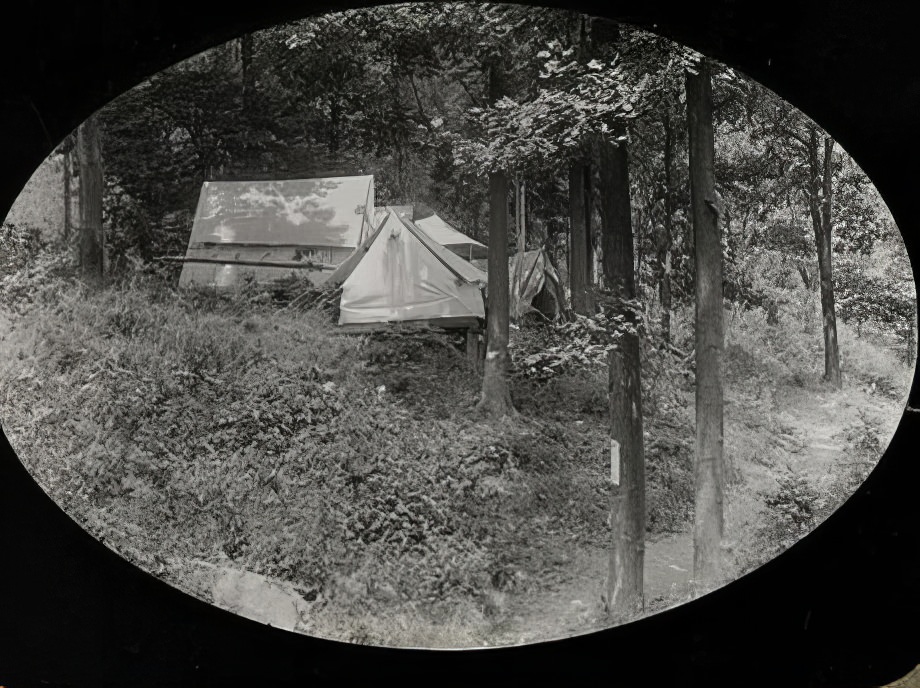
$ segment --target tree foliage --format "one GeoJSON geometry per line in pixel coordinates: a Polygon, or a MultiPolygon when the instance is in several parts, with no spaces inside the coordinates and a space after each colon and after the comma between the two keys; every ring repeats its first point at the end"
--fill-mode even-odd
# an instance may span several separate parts
{"type": "MultiPolygon", "coordinates": [[[[488,172],[499,169],[527,181],[527,248],[545,247],[563,274],[566,270],[567,178],[570,162],[595,158],[603,142],[628,140],[638,299],[645,302],[663,299],[660,286],[667,268],[669,308],[685,305],[693,298],[693,239],[690,231],[683,73],[695,68],[699,55],[649,32],[556,9],[482,3],[409,3],[329,13],[266,29],[165,70],[102,109],[99,114],[105,171],[105,215],[108,264],[116,268],[183,251],[202,181],[209,179],[283,178],[374,173],[378,203],[423,203],[475,238],[488,243],[488,172]],[[502,100],[488,104],[487,69],[496,62],[507,75],[502,100]]],[[[728,68],[713,65],[713,108],[716,130],[716,178],[724,212],[725,296],[733,308],[761,309],[773,323],[797,300],[796,290],[812,293],[818,285],[814,234],[810,225],[808,141],[815,124],[769,91],[728,68]]],[[[872,277],[854,267],[872,259],[897,231],[875,189],[855,163],[837,149],[833,161],[833,252],[841,318],[906,327],[908,303],[867,295],[901,294],[900,300],[912,298],[909,271],[883,271],[872,277]]],[[[597,195],[586,208],[591,226],[601,226],[597,195]]]]}

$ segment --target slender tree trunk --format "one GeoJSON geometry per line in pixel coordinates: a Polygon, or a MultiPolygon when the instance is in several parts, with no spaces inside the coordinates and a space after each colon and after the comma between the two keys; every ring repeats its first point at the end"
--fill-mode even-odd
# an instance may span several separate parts
{"type": "Polygon", "coordinates": [[[917,319],[915,314],[908,320],[906,353],[905,360],[905,364],[909,366],[913,363],[916,353],[916,340],[915,335],[917,319]]]}
{"type": "MultiPolygon", "coordinates": [[[[575,160],[569,166],[569,197],[571,238],[569,262],[569,280],[573,311],[578,314],[589,315],[594,312],[591,278],[591,257],[589,220],[590,204],[588,200],[590,167],[582,160],[575,160]]],[[[584,14],[577,14],[575,18],[575,40],[578,61],[585,61],[591,53],[590,37],[590,18],[584,14]]]]}
{"type": "Polygon", "coordinates": [[[64,215],[63,219],[62,238],[65,243],[70,239],[72,225],[72,206],[71,202],[72,188],[72,170],[73,158],[72,154],[73,144],[72,136],[68,136],[66,140],[62,158],[63,168],[63,211],[64,215]]]}
{"type": "Polygon", "coordinates": [[[588,282],[588,263],[587,230],[585,200],[585,178],[584,163],[578,162],[571,164],[569,172],[569,191],[571,238],[569,265],[569,273],[572,307],[575,312],[582,315],[589,315],[594,310],[588,282]]]}
{"type": "Polygon", "coordinates": [[[340,115],[338,105],[333,98],[332,102],[330,103],[328,148],[328,152],[334,156],[339,152],[339,129],[340,115]]]}
{"type": "MultiPolygon", "coordinates": [[[[508,208],[508,184],[506,175],[502,172],[494,172],[489,175],[490,196],[489,209],[488,276],[487,348],[483,371],[482,395],[476,409],[492,418],[499,418],[516,413],[512,403],[507,375],[510,361],[508,350],[509,330],[508,208]]],[[[502,74],[496,60],[489,67],[489,90],[490,102],[496,102],[503,93],[502,74]]]]}
{"type": "Polygon", "coordinates": [[[590,294],[593,294],[596,283],[594,266],[595,262],[594,247],[594,232],[592,227],[593,201],[592,165],[589,163],[584,165],[585,212],[586,261],[587,277],[587,281],[590,294]]]}
{"type": "Polygon", "coordinates": [[[518,296],[515,306],[515,317],[520,319],[522,302],[520,300],[523,295],[525,281],[526,277],[524,269],[524,255],[526,251],[526,199],[525,195],[526,183],[522,178],[518,182],[516,195],[517,207],[517,251],[520,256],[518,265],[517,286],[517,292],[518,296]]]}
{"type": "Polygon", "coordinates": [[[807,291],[811,291],[813,287],[811,274],[808,271],[807,265],[798,262],[798,259],[796,259],[796,267],[803,281],[803,284],[807,291]]]}
{"type": "Polygon", "coordinates": [[[832,248],[831,244],[833,220],[832,215],[833,187],[833,140],[829,137],[824,138],[824,156],[823,163],[819,160],[820,146],[816,129],[812,126],[809,132],[809,149],[808,153],[811,178],[808,191],[810,212],[812,219],[818,257],[819,277],[825,357],[825,373],[824,378],[836,388],[841,388],[842,382],[839,360],[832,267],[832,248]]]}
{"type": "Polygon", "coordinates": [[[510,307],[510,317],[512,321],[517,322],[521,315],[521,299],[523,280],[523,251],[521,247],[522,243],[522,209],[521,180],[517,179],[513,182],[514,198],[514,217],[515,235],[517,247],[516,251],[515,268],[509,278],[511,280],[512,300],[510,307]]]}
{"type": "Polygon", "coordinates": [[[252,63],[253,49],[253,37],[251,33],[247,33],[240,37],[240,57],[242,88],[242,103],[244,112],[248,112],[251,101],[254,78],[251,67],[252,63]]]}
{"type": "Polygon", "coordinates": [[[80,169],[80,228],[79,259],[83,276],[88,283],[101,284],[103,279],[103,248],[102,203],[103,183],[100,141],[96,116],[93,115],[77,128],[77,145],[80,169]]]}
{"type": "Polygon", "coordinates": [[[526,214],[527,210],[526,195],[526,180],[522,179],[520,182],[520,209],[518,241],[518,250],[522,253],[526,252],[526,214]]]}
{"type": "Polygon", "coordinates": [[[722,573],[723,499],[723,394],[722,379],[723,331],[722,256],[720,229],[720,202],[715,189],[711,82],[708,64],[704,59],[699,66],[698,74],[687,73],[686,83],[688,119],[691,201],[696,270],[696,444],[694,542],[694,579],[697,585],[707,586],[719,583],[722,573]]]}
{"type": "MultiPolygon", "coordinates": [[[[520,273],[520,255],[516,260],[512,254],[509,271],[509,277],[511,292],[511,300],[509,306],[509,317],[512,322],[517,322],[519,317],[520,291],[521,282],[520,273]]],[[[514,225],[515,237],[519,236],[520,228],[520,197],[519,180],[516,178],[511,184],[514,196],[513,206],[514,214],[514,225]]]]}
{"type": "MultiPolygon", "coordinates": [[[[619,339],[617,347],[609,353],[608,390],[609,395],[612,490],[610,515],[612,535],[606,587],[606,601],[609,614],[619,620],[625,620],[643,610],[645,532],[646,528],[645,478],[641,381],[640,342],[637,334],[627,332],[619,339]]],[[[627,322],[634,323],[634,315],[621,301],[636,299],[636,290],[627,144],[606,143],[601,149],[600,173],[602,220],[602,251],[605,282],[614,299],[614,309],[626,317],[627,322]]]]}
{"type": "Polygon", "coordinates": [[[659,254],[659,263],[661,274],[661,278],[659,286],[659,297],[661,309],[661,327],[665,343],[670,343],[670,329],[672,301],[671,288],[672,263],[671,256],[673,221],[673,176],[672,172],[673,158],[673,139],[670,115],[666,114],[663,120],[664,128],[664,163],[665,185],[663,233],[660,243],[659,254]]]}

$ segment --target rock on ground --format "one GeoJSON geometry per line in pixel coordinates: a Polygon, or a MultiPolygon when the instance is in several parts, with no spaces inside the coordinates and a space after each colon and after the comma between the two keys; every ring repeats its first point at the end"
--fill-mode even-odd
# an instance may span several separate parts
{"type": "Polygon", "coordinates": [[[250,619],[279,628],[294,630],[303,619],[302,614],[308,610],[308,603],[289,586],[254,573],[226,567],[218,569],[212,592],[215,605],[250,619]]]}

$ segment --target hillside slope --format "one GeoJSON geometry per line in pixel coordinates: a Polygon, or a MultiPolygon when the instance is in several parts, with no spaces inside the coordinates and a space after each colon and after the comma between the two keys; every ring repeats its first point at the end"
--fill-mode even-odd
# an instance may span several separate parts
{"type": "MultiPolygon", "coordinates": [[[[607,558],[606,371],[589,357],[574,358],[549,376],[531,375],[520,362],[558,336],[542,327],[514,331],[513,395],[520,417],[496,423],[474,417],[479,385],[457,341],[437,334],[341,335],[322,313],[278,308],[256,297],[234,301],[180,294],[154,285],[133,284],[92,295],[62,284],[21,312],[6,311],[0,351],[0,418],[9,441],[41,485],[72,517],[124,557],[188,592],[257,618],[325,637],[389,645],[466,647],[546,640],[607,625],[600,598],[607,558]]],[[[731,319],[726,358],[726,457],[730,468],[725,539],[735,574],[757,566],[812,527],[838,504],[874,462],[900,415],[909,372],[880,347],[841,331],[842,349],[848,352],[845,389],[834,393],[819,382],[811,337],[791,322],[771,330],[751,314],[731,319]]],[[[645,576],[648,612],[686,600],[691,568],[693,374],[678,354],[648,351],[644,365],[649,526],[645,576]]],[[[676,330],[686,336],[686,315],[675,314],[676,330]]]]}

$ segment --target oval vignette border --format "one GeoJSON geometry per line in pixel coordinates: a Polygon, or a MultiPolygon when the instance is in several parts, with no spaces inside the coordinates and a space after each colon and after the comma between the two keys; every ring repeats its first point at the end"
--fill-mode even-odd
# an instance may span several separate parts
{"type": "MultiPolygon", "coordinates": [[[[0,487],[0,542],[5,572],[0,575],[0,618],[7,618],[0,636],[0,684],[12,686],[48,681],[50,685],[107,685],[110,681],[154,685],[193,679],[206,686],[239,676],[270,683],[302,681],[313,675],[317,684],[373,675],[466,683],[490,677],[505,680],[546,673],[549,660],[557,663],[550,677],[592,678],[603,667],[613,676],[666,682],[669,663],[685,683],[730,684],[784,681],[783,685],[883,685],[906,675],[920,660],[920,650],[894,638],[899,608],[907,615],[919,610],[920,555],[896,544],[916,542],[920,527],[904,500],[916,475],[908,466],[920,416],[908,412],[868,481],[813,534],[754,573],[698,601],[619,628],[527,648],[445,653],[350,646],[265,628],[193,599],[126,562],[85,533],[34,482],[5,441],[0,487]],[[771,618],[748,618],[743,628],[716,630],[713,625],[741,595],[745,608],[757,608],[750,598],[772,594],[787,604],[771,618]],[[852,568],[820,591],[804,573],[814,558],[853,559],[852,568]],[[804,626],[805,650],[773,653],[787,644],[768,635],[774,630],[804,626]],[[165,604],[169,609],[151,615],[149,627],[126,618],[124,603],[138,611],[165,604]],[[753,653],[733,660],[725,654],[736,648],[718,641],[741,634],[753,653]],[[847,664],[846,634],[860,638],[867,650],[847,664]],[[618,645],[638,660],[632,667],[604,650],[618,645]],[[765,665],[740,678],[742,661],[759,656],[765,665]],[[46,565],[86,564],[93,570],[46,569],[46,565]],[[784,616],[805,609],[815,599],[814,611],[791,622],[784,616]],[[832,610],[833,591],[850,614],[832,610]],[[678,647],[657,634],[673,628],[678,647]],[[91,642],[109,643],[93,654],[91,642]],[[865,533],[886,536],[873,543],[865,533]],[[44,626],[57,618],[60,629],[44,626]],[[68,637],[74,648],[63,652],[68,637]]],[[[822,67],[815,63],[852,62],[850,55],[875,42],[879,61],[889,39],[890,54],[911,55],[887,34],[904,37],[907,14],[861,19],[858,13],[881,10],[835,6],[833,2],[767,3],[745,8],[724,0],[674,12],[664,2],[622,3],[612,13],[599,4],[582,1],[568,8],[617,17],[691,46],[743,71],[810,116],[831,133],[877,186],[897,222],[917,274],[917,235],[910,222],[910,178],[904,165],[920,152],[907,126],[920,103],[920,80],[909,82],[913,64],[898,60],[880,82],[903,85],[877,104],[874,120],[858,101],[879,64],[868,59],[858,72],[822,67]],[[809,59],[812,79],[824,71],[827,87],[809,90],[807,78],[796,74],[796,61],[809,59]],[[769,58],[770,27],[788,27],[777,43],[791,52],[769,58]],[[872,152],[902,137],[904,148],[872,152]],[[836,92],[849,99],[813,107],[836,92]],[[873,137],[872,128],[888,125],[895,132],[873,137]]],[[[104,19],[93,10],[61,10],[60,28],[65,29],[67,11],[99,18],[101,31],[133,30],[101,46],[126,48],[125,65],[109,65],[92,44],[39,29],[53,9],[33,9],[19,36],[11,25],[10,53],[24,56],[4,66],[3,147],[10,152],[0,199],[10,204],[57,139],[95,109],[157,70],[244,32],[311,12],[345,8],[346,3],[278,4],[278,9],[226,14],[217,3],[200,3],[192,13],[180,3],[160,1],[104,19]],[[90,72],[99,67],[97,82],[116,72],[119,87],[107,84],[79,101],[54,75],[52,69],[75,59],[84,44],[90,72]],[[189,26],[170,35],[170,17],[189,26]],[[132,52],[130,36],[140,36],[140,46],[132,52]]],[[[916,367],[908,404],[916,407],[916,367]]]]}

